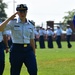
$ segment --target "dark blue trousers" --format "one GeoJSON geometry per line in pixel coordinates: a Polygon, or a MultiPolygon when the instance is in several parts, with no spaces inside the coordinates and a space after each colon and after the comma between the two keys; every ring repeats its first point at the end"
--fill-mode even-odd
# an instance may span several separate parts
{"type": "Polygon", "coordinates": [[[3,75],[3,73],[5,65],[5,58],[4,51],[4,47],[3,42],[0,42],[0,75],[3,75]]]}
{"type": "Polygon", "coordinates": [[[48,48],[53,48],[53,41],[52,36],[48,36],[48,41],[47,39],[48,43],[48,48]]]}
{"type": "Polygon", "coordinates": [[[58,48],[62,48],[61,41],[61,36],[57,36],[56,39],[56,41],[58,48]]]}
{"type": "Polygon", "coordinates": [[[68,48],[71,48],[72,46],[70,42],[71,35],[67,35],[66,41],[67,39],[67,44],[68,48]]]}
{"type": "Polygon", "coordinates": [[[40,36],[39,41],[40,48],[45,48],[44,36],[40,36]]]}
{"type": "Polygon", "coordinates": [[[21,68],[23,64],[24,63],[27,68],[27,70],[29,74],[30,75],[37,75],[37,65],[35,55],[31,46],[29,45],[26,47],[25,48],[23,44],[14,44],[11,46],[10,55],[10,65],[11,63],[10,75],[20,75],[21,68]]]}

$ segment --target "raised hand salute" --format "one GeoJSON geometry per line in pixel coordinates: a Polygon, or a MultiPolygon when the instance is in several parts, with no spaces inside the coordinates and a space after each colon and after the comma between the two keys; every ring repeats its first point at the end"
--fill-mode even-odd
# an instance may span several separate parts
{"type": "Polygon", "coordinates": [[[8,22],[16,17],[16,14],[19,12],[14,13],[12,16],[11,16],[5,20],[5,21],[0,24],[0,31],[3,31],[8,22]]]}

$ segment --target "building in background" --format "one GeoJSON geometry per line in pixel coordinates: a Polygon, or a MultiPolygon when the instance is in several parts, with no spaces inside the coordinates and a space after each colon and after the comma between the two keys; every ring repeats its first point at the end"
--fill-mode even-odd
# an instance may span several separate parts
{"type": "Polygon", "coordinates": [[[68,21],[67,24],[66,23],[65,25],[62,23],[54,23],[54,21],[46,21],[47,25],[46,24],[46,28],[49,26],[54,29],[52,30],[55,31],[56,30],[58,25],[59,25],[62,30],[63,34],[62,36],[62,40],[65,41],[66,39],[65,35],[66,37],[66,27],[67,25],[68,23],[69,24],[73,31],[72,38],[71,36],[71,41],[74,41],[75,39],[75,28],[72,21],[68,21]]]}

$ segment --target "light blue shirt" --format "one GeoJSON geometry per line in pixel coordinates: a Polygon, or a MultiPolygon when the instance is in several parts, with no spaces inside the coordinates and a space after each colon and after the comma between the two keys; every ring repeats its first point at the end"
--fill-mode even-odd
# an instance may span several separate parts
{"type": "Polygon", "coordinates": [[[3,33],[9,36],[11,36],[11,32],[12,31],[8,30],[3,33]]]}
{"type": "MultiPolygon", "coordinates": [[[[3,40],[3,33],[5,32],[0,32],[0,42],[4,41],[3,40]]],[[[0,23],[2,23],[1,21],[0,23]]]]}
{"type": "Polygon", "coordinates": [[[0,42],[2,42],[3,38],[2,32],[0,32],[0,42]]]}
{"type": "Polygon", "coordinates": [[[21,22],[20,18],[16,19],[18,20],[12,20],[6,25],[5,30],[6,31],[7,30],[11,30],[11,35],[12,41],[13,43],[17,43],[21,44],[28,43],[26,44],[30,43],[30,39],[34,39],[34,26],[28,21],[24,23],[21,22]]]}
{"type": "Polygon", "coordinates": [[[48,29],[50,30],[47,30],[47,34],[48,36],[52,36],[53,34],[52,30],[48,29]]]}
{"type": "Polygon", "coordinates": [[[60,29],[57,29],[55,33],[56,33],[57,36],[61,36],[62,32],[63,31],[59,28],[60,29]]]}
{"type": "Polygon", "coordinates": [[[44,36],[46,33],[46,31],[42,29],[39,30],[39,35],[42,36],[44,36]]]}
{"type": "Polygon", "coordinates": [[[38,30],[34,30],[35,37],[37,35],[38,35],[40,34],[36,31],[38,30]]]}
{"type": "Polygon", "coordinates": [[[66,35],[72,35],[72,29],[71,28],[67,28],[66,31],[66,35]]]}

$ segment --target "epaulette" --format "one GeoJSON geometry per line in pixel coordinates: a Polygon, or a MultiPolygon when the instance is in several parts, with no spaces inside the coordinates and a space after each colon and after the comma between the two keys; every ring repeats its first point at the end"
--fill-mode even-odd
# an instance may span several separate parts
{"type": "Polygon", "coordinates": [[[33,22],[29,20],[30,23],[34,26],[35,26],[33,22]]]}

